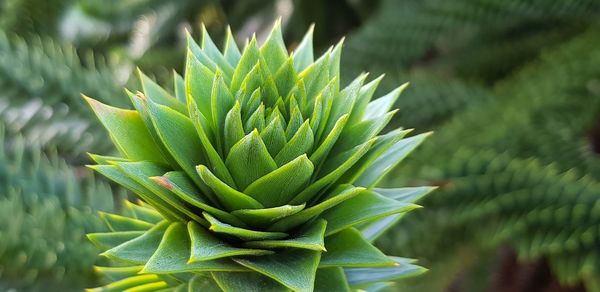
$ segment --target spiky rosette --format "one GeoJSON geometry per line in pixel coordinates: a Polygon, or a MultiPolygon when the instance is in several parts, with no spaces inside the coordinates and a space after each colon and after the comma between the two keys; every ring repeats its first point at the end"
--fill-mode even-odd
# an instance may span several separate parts
{"type": "Polygon", "coordinates": [[[306,35],[295,51],[289,56],[283,41],[280,26],[276,24],[267,40],[259,47],[255,38],[250,39],[241,54],[229,33],[221,53],[204,30],[201,46],[189,38],[185,79],[175,75],[174,96],[140,73],[143,92],[129,94],[136,110],[119,109],[87,99],[123,157],[91,156],[99,164],[90,167],[135,193],[145,202],[140,205],[128,204],[124,215],[102,214],[112,233],[89,234],[90,239],[106,250],[103,255],[121,264],[117,267],[98,268],[117,281],[104,288],[117,290],[137,286],[144,288],[189,287],[190,291],[250,291],[254,289],[308,291],[343,291],[420,272],[422,268],[410,264],[408,260],[386,256],[370,243],[402,214],[418,206],[412,202],[432,189],[427,187],[384,189],[373,187],[383,176],[424,140],[427,134],[403,138],[410,131],[399,129],[379,135],[396,111],[389,111],[405,85],[384,96],[370,101],[381,77],[363,85],[367,75],[363,74],[341,90],[339,82],[341,43],[313,61],[312,29],[306,35]]]}

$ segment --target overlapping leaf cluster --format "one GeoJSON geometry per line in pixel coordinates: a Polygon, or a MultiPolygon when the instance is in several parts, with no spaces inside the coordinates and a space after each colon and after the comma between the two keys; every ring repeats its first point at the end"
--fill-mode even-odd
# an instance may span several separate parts
{"type": "Polygon", "coordinates": [[[101,289],[152,288],[186,288],[198,290],[248,291],[254,289],[308,291],[345,291],[377,282],[391,280],[423,271],[409,260],[386,256],[370,243],[400,218],[401,214],[418,207],[411,202],[430,191],[429,187],[384,189],[375,187],[379,180],[423,141],[427,134],[403,138],[411,131],[400,129],[380,134],[396,111],[390,109],[405,85],[380,98],[371,100],[381,77],[365,84],[366,74],[361,75],[344,88],[340,88],[339,69],[342,42],[314,61],[311,30],[307,34],[294,52],[289,55],[283,42],[280,25],[276,24],[268,38],[260,47],[252,37],[241,53],[229,33],[221,53],[204,29],[200,46],[189,37],[185,78],[175,75],[173,96],[140,72],[143,92],[129,94],[135,110],[117,108],[87,99],[123,157],[91,156],[99,164],[90,167],[112,180],[136,193],[145,203],[135,206],[124,216],[103,214],[111,233],[90,234],[91,240],[107,251],[102,254],[120,264],[116,267],[98,268],[117,281],[101,289]]]}

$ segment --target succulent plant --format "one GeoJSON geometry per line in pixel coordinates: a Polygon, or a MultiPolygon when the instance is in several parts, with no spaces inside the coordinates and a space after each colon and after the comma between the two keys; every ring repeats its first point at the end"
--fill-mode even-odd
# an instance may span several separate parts
{"type": "Polygon", "coordinates": [[[424,268],[412,264],[413,260],[386,256],[371,243],[406,212],[418,207],[413,202],[433,189],[429,187],[375,188],[381,178],[421,143],[428,133],[404,138],[411,130],[396,129],[380,135],[396,111],[391,109],[405,85],[371,101],[381,77],[364,84],[368,74],[362,75],[340,90],[340,62],[342,41],[314,61],[311,29],[290,55],[283,42],[280,24],[276,23],[270,35],[260,47],[252,37],[241,53],[229,32],[221,52],[204,30],[200,46],[189,36],[185,79],[175,74],[173,95],[140,72],[142,92],[128,93],[135,109],[119,109],[86,97],[122,156],[118,157],[91,155],[98,164],[89,167],[137,194],[142,201],[128,204],[123,214],[100,214],[112,232],[89,234],[89,238],[104,250],[103,255],[116,264],[109,267],[96,267],[114,282],[97,290],[124,290],[135,287],[139,291],[167,289],[197,291],[347,291],[423,272],[424,268]]]}

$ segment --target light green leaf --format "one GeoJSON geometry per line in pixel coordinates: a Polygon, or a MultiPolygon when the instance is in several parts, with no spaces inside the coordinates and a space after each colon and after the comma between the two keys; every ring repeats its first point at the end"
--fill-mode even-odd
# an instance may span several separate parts
{"type": "Polygon", "coordinates": [[[348,171],[345,174],[340,180],[340,182],[347,183],[352,183],[365,172],[374,161],[391,147],[399,141],[405,136],[413,130],[407,130],[397,129],[383,135],[377,136],[374,144],[364,156],[348,171]]]}
{"type": "Polygon", "coordinates": [[[396,110],[385,114],[387,115],[376,117],[370,120],[365,120],[345,128],[334,147],[335,151],[342,152],[362,143],[376,136],[381,131],[382,131],[396,113],[398,111],[396,110]]]}
{"type": "MultiPolygon", "coordinates": [[[[206,117],[212,117],[211,108],[211,102],[212,82],[214,78],[214,72],[199,61],[190,50],[188,50],[186,63],[185,76],[185,89],[188,106],[188,108],[193,100],[194,102],[200,112],[206,117]]],[[[190,114],[193,110],[189,110],[190,114]]]]}
{"type": "Polygon", "coordinates": [[[256,43],[256,38],[254,36],[245,48],[240,60],[234,72],[233,77],[231,83],[231,90],[235,95],[240,88],[241,88],[242,82],[246,76],[253,68],[258,63],[259,59],[259,50],[256,43]]]}
{"type": "Polygon", "coordinates": [[[408,87],[409,83],[404,83],[404,84],[382,97],[370,102],[367,107],[364,114],[363,118],[366,120],[375,118],[383,115],[390,110],[398,98],[401,93],[408,87]]]}
{"type": "Polygon", "coordinates": [[[370,148],[375,141],[371,139],[371,141],[358,146],[346,153],[342,153],[335,158],[332,164],[337,166],[328,169],[324,167],[321,169],[321,173],[325,173],[325,175],[318,179],[299,194],[289,203],[292,204],[307,202],[312,199],[314,200],[315,196],[332,184],[337,180],[361,158],[370,148]],[[330,169],[331,169],[331,172],[327,173],[330,169]]]}
{"type": "Polygon", "coordinates": [[[303,188],[309,181],[314,170],[314,166],[305,154],[304,154],[273,171],[256,180],[247,187],[243,192],[255,199],[268,208],[284,205],[291,201],[301,188],[303,188]]]}
{"type": "Polygon", "coordinates": [[[246,241],[258,240],[275,239],[279,239],[284,238],[288,236],[288,234],[281,232],[274,232],[256,231],[237,227],[221,222],[209,214],[204,211],[203,215],[212,225],[208,228],[213,232],[231,235],[246,241]]]}
{"type": "Polygon", "coordinates": [[[281,220],[271,226],[266,230],[273,231],[285,231],[298,226],[306,222],[320,214],[326,210],[335,206],[365,191],[365,188],[348,185],[340,185],[337,189],[332,191],[325,200],[318,204],[281,220]]]}
{"type": "Polygon", "coordinates": [[[340,292],[350,292],[352,291],[348,285],[346,277],[342,268],[319,268],[317,271],[315,285],[315,292],[333,292],[331,291],[340,292]]]}
{"type": "Polygon", "coordinates": [[[269,35],[264,43],[260,49],[260,53],[266,62],[269,69],[273,74],[282,66],[288,57],[286,48],[283,39],[281,28],[281,20],[278,20],[274,25],[269,35]]]}
{"type": "Polygon", "coordinates": [[[230,81],[233,75],[234,69],[219,50],[210,37],[204,25],[202,25],[202,36],[201,45],[202,49],[205,53],[217,66],[226,76],[226,77],[230,81]]]}
{"type": "Polygon", "coordinates": [[[88,167],[98,172],[111,180],[135,193],[141,198],[150,204],[165,218],[171,220],[185,220],[185,216],[181,213],[145,187],[128,176],[120,169],[116,166],[112,165],[93,165],[88,167]]]}
{"type": "Polygon", "coordinates": [[[142,206],[138,204],[135,204],[127,200],[124,203],[124,213],[129,213],[135,218],[151,223],[155,224],[163,220],[163,217],[154,209],[148,206],[142,206]]]}
{"type": "Polygon", "coordinates": [[[144,231],[150,229],[153,225],[153,224],[141,220],[103,212],[99,212],[99,216],[105,223],[109,228],[112,232],[125,231],[144,231]]]}
{"type": "Polygon", "coordinates": [[[106,105],[95,100],[84,96],[86,100],[92,108],[100,121],[108,131],[112,140],[118,149],[128,158],[134,160],[145,160],[154,161],[160,163],[167,163],[156,146],[139,113],[132,110],[126,110],[106,105]]]}
{"type": "Polygon", "coordinates": [[[364,239],[359,231],[353,228],[347,228],[325,239],[325,245],[327,252],[322,255],[319,267],[371,267],[394,266],[396,263],[364,239]]]}
{"type": "Polygon", "coordinates": [[[187,226],[191,241],[191,255],[189,259],[189,263],[194,263],[200,261],[212,260],[217,259],[235,256],[254,256],[272,254],[272,251],[258,249],[240,248],[232,246],[226,242],[218,238],[213,235],[203,227],[194,222],[190,221],[187,226]]]}
{"type": "Polygon", "coordinates": [[[374,93],[382,79],[383,79],[384,75],[382,74],[377,78],[368,83],[360,88],[359,94],[357,98],[350,117],[350,124],[355,124],[362,120],[365,112],[370,101],[374,93]]]}
{"type": "Polygon", "coordinates": [[[312,130],[310,127],[308,120],[302,124],[302,125],[295,134],[283,148],[279,152],[275,158],[275,162],[280,166],[285,164],[308,152],[312,149],[314,141],[314,135],[312,130]]]}
{"type": "Polygon", "coordinates": [[[390,257],[398,264],[392,267],[370,268],[348,268],[344,269],[346,276],[351,287],[356,288],[364,287],[369,284],[386,281],[395,281],[406,277],[415,276],[423,273],[428,270],[426,269],[412,264],[413,260],[394,257],[390,257]]]}
{"type": "Polygon", "coordinates": [[[108,250],[101,254],[113,260],[126,262],[132,264],[145,264],[152,255],[158,246],[163,235],[170,223],[166,221],[163,221],[152,228],[140,236],[108,250]]]}
{"type": "Polygon", "coordinates": [[[244,126],[245,132],[250,132],[254,130],[261,131],[263,131],[265,126],[265,108],[264,104],[261,103],[259,107],[253,112],[245,123],[244,126]]]}
{"type": "Polygon", "coordinates": [[[226,59],[233,68],[237,67],[239,60],[240,62],[241,55],[240,51],[236,43],[230,28],[228,25],[226,32],[226,37],[223,51],[225,59],[226,59]]]}
{"type": "Polygon", "coordinates": [[[281,96],[286,97],[295,85],[298,78],[296,72],[294,68],[294,62],[293,57],[289,57],[281,66],[274,75],[275,83],[279,92],[281,96]]]}
{"type": "Polygon", "coordinates": [[[195,170],[195,166],[206,163],[207,159],[200,150],[203,145],[197,135],[195,128],[191,120],[187,117],[177,112],[172,110],[167,107],[148,102],[151,117],[158,134],[169,152],[179,165],[201,189],[204,186],[195,170]]]}
{"type": "Polygon", "coordinates": [[[129,277],[109,284],[103,287],[95,288],[89,290],[95,292],[115,292],[126,291],[129,289],[134,289],[137,287],[148,284],[153,285],[164,285],[167,283],[160,279],[157,275],[139,275],[137,276],[129,277]]]}
{"type": "Polygon", "coordinates": [[[148,102],[148,98],[140,92],[134,94],[126,90],[126,92],[135,108],[140,115],[152,139],[154,144],[160,152],[162,156],[169,166],[170,165],[176,168],[178,167],[177,163],[173,157],[169,153],[165,146],[162,142],[153,124],[149,111],[147,103],[148,102]]]}
{"type": "Polygon", "coordinates": [[[177,99],[172,96],[165,90],[155,82],[147,76],[138,68],[137,71],[144,95],[150,100],[155,103],[167,106],[183,114],[187,114],[187,110],[186,105],[177,99]]]}
{"type": "Polygon", "coordinates": [[[378,194],[372,191],[366,191],[357,196],[349,199],[321,214],[319,217],[325,219],[328,223],[326,235],[330,235],[351,226],[372,220],[382,218],[390,215],[409,211],[420,206],[409,203],[402,203],[378,194]]]}
{"type": "Polygon", "coordinates": [[[362,74],[356,78],[344,89],[334,96],[331,104],[331,108],[327,122],[324,128],[325,133],[330,132],[338,118],[345,114],[350,114],[352,111],[357,98],[360,92],[360,89],[366,78],[368,74],[362,74]]]}
{"type": "MultiPolygon", "coordinates": [[[[373,191],[389,198],[405,203],[413,203],[415,202],[432,191],[436,189],[436,187],[409,187],[405,188],[394,188],[390,189],[374,188],[373,191]]],[[[394,214],[378,220],[361,225],[359,229],[362,233],[364,238],[371,242],[375,240],[388,229],[396,223],[405,214],[394,214]]]]}
{"type": "Polygon", "coordinates": [[[360,177],[353,182],[354,184],[362,186],[371,187],[375,185],[390,171],[427,138],[431,133],[422,134],[403,139],[399,141],[391,147],[384,153],[376,159],[360,177]]]}
{"type": "Polygon", "coordinates": [[[172,192],[184,201],[191,205],[195,206],[209,213],[227,223],[242,226],[247,226],[237,218],[229,213],[222,210],[211,205],[211,203],[201,195],[199,191],[191,181],[190,181],[185,173],[172,171],[162,176],[152,177],[150,178],[164,188],[172,192]]]}
{"type": "Polygon", "coordinates": [[[185,224],[181,223],[172,223],[165,232],[156,250],[148,260],[141,273],[166,274],[189,272],[224,271],[244,271],[246,269],[236,264],[232,261],[227,259],[211,260],[189,263],[188,262],[191,252],[191,242],[185,224]]]}
{"type": "Polygon", "coordinates": [[[233,291],[256,292],[290,292],[287,288],[269,278],[257,273],[214,272],[212,274],[214,279],[223,291],[233,291]]]}
{"type": "Polygon", "coordinates": [[[264,208],[263,205],[251,197],[234,189],[219,179],[203,165],[198,165],[197,170],[203,181],[213,190],[219,201],[224,207],[226,210],[230,211],[242,209],[257,209],[264,208]]]}
{"type": "MultiPolygon", "coordinates": [[[[203,119],[202,115],[199,111],[195,110],[191,114],[192,121],[196,130],[202,146],[207,156],[211,170],[215,173],[218,178],[226,182],[229,185],[235,187],[235,183],[225,164],[220,155],[215,148],[209,135],[208,129],[210,129],[207,124],[202,121],[203,119]]],[[[213,140],[221,141],[221,138],[213,140]]],[[[220,133],[217,133],[217,136],[220,136],[220,133]]]]}
{"type": "Polygon", "coordinates": [[[348,115],[346,114],[339,118],[332,130],[327,136],[323,142],[317,147],[315,151],[311,154],[310,159],[315,165],[320,165],[324,160],[327,156],[339,137],[346,124],[348,120],[348,115]]]}
{"type": "Polygon", "coordinates": [[[127,278],[137,276],[139,272],[144,266],[137,266],[115,267],[106,267],[94,266],[94,271],[99,274],[103,275],[112,281],[118,281],[127,278]]]}
{"type": "Polygon", "coordinates": [[[268,255],[254,258],[240,259],[235,259],[235,261],[244,266],[271,278],[289,288],[295,291],[306,292],[313,291],[315,276],[321,253],[318,251],[299,249],[284,250],[273,255],[268,255]]]}
{"type": "Polygon", "coordinates": [[[267,149],[259,135],[258,131],[255,130],[236,143],[232,148],[225,162],[226,166],[230,171],[239,189],[243,190],[249,185],[257,179],[277,169],[277,165],[270,155],[267,149]]]}
{"type": "Polygon", "coordinates": [[[293,235],[288,239],[276,240],[250,241],[243,244],[249,247],[270,249],[279,248],[298,248],[319,251],[325,251],[324,240],[324,234],[326,227],[326,223],[323,219],[310,224],[297,233],[293,235]]]}
{"type": "MultiPolygon", "coordinates": [[[[223,291],[214,280],[211,274],[197,274],[188,282],[188,289],[184,292],[194,292],[198,291],[205,292],[223,292],[223,291]]],[[[177,292],[176,290],[172,292],[177,292]]]]}
{"type": "Polygon", "coordinates": [[[331,52],[329,51],[320,57],[320,58],[298,74],[298,78],[303,80],[306,87],[306,91],[307,101],[311,103],[329,82],[329,74],[330,56],[331,52]]]}
{"type": "Polygon", "coordinates": [[[173,78],[174,78],[173,82],[174,86],[175,96],[178,100],[185,104],[186,103],[185,82],[185,81],[182,76],[180,76],[177,72],[173,70],[173,78]]]}
{"type": "Polygon", "coordinates": [[[305,205],[304,204],[300,205],[285,205],[271,208],[261,209],[248,209],[236,210],[230,213],[241,219],[252,226],[259,227],[263,227],[273,223],[278,220],[283,218],[294,214],[299,212],[304,209],[305,205]]]}
{"type": "Polygon", "coordinates": [[[221,75],[221,71],[217,70],[213,83],[213,87],[211,95],[211,106],[213,126],[216,133],[216,140],[217,144],[216,146],[217,152],[222,153],[223,143],[222,139],[224,132],[223,127],[227,114],[234,104],[234,98],[230,92],[221,75]]]}
{"type": "Polygon", "coordinates": [[[282,118],[279,112],[278,108],[275,108],[274,113],[271,113],[273,117],[267,126],[260,134],[261,138],[264,142],[271,156],[275,156],[284,146],[287,142],[285,134],[285,130],[283,128],[282,118]]]}
{"type": "Polygon", "coordinates": [[[224,154],[224,158],[228,155],[230,148],[234,145],[245,136],[244,128],[243,126],[241,114],[241,109],[239,101],[236,101],[234,105],[227,115],[225,120],[224,127],[224,147],[225,145],[224,154]]]}
{"type": "Polygon", "coordinates": [[[294,68],[295,68],[297,72],[303,71],[307,67],[314,62],[313,43],[313,37],[314,25],[311,25],[298,46],[293,53],[294,64],[294,68]]]}
{"type": "Polygon", "coordinates": [[[169,191],[165,189],[149,177],[160,176],[166,173],[166,169],[151,162],[143,162],[115,162],[115,165],[129,177],[149,190],[160,198],[169,205],[173,207],[178,211],[186,216],[186,218],[190,218],[206,225],[206,223],[202,218],[196,214],[195,210],[177,197],[172,195],[169,191]]]}

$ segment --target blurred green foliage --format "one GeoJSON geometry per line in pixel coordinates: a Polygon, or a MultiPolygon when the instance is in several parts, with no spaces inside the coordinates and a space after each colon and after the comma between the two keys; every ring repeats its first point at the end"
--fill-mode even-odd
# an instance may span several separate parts
{"type": "Polygon", "coordinates": [[[342,62],[346,79],[368,70],[372,79],[385,72],[381,92],[408,80],[411,86],[398,101],[399,113],[394,123],[420,132],[435,131],[431,140],[388,179],[416,185],[438,184],[440,189],[419,203],[426,207],[409,215],[379,244],[392,253],[420,259],[431,271],[424,276],[398,283],[400,289],[424,291],[600,291],[600,105],[600,0],[551,1],[547,0],[391,0],[279,1],[189,0],[7,0],[0,2],[0,126],[3,132],[0,147],[0,289],[70,291],[99,284],[92,270],[96,252],[83,234],[101,229],[95,210],[115,210],[111,188],[121,195],[121,191],[94,177],[84,167],[87,151],[113,152],[107,137],[81,99],[80,92],[115,105],[128,103],[122,88],[138,89],[132,74],[137,66],[168,87],[172,68],[180,73],[184,63],[185,29],[198,39],[202,23],[217,41],[231,24],[240,46],[253,30],[264,39],[273,20],[282,15],[288,44],[297,44],[307,27],[316,22],[315,42],[320,51],[347,35],[342,62]]]}

